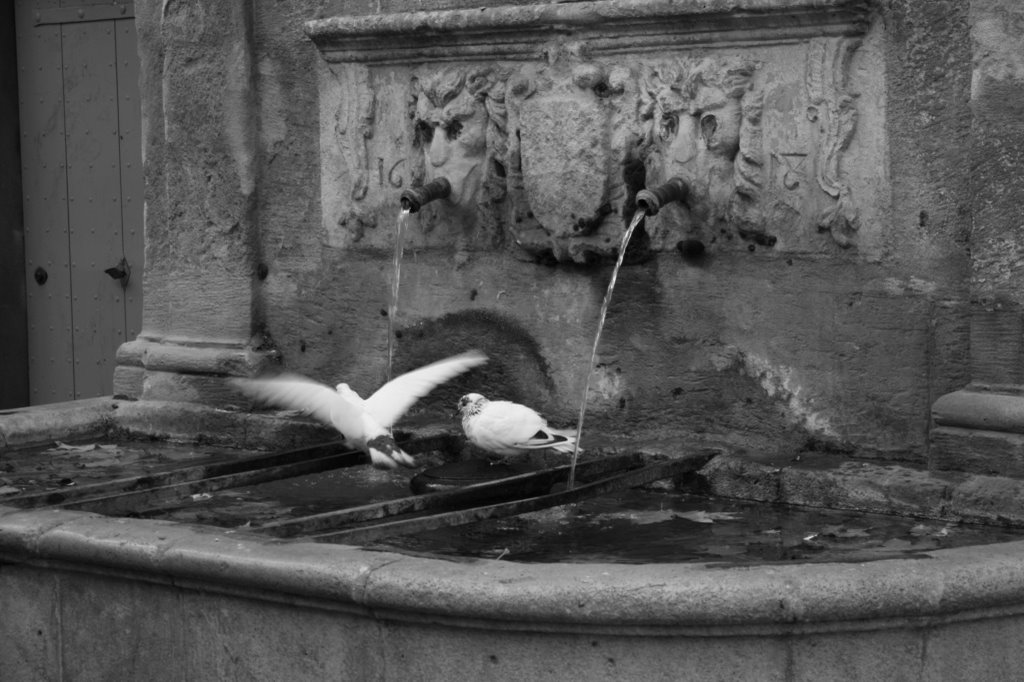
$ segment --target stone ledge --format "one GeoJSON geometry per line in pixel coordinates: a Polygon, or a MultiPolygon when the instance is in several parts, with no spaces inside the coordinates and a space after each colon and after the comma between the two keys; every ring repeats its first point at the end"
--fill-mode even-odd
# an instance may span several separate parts
{"type": "Polygon", "coordinates": [[[250,346],[212,346],[200,344],[155,341],[143,339],[123,343],[118,349],[116,357],[118,365],[140,367],[153,371],[236,376],[251,376],[277,361],[276,351],[253,350],[250,346]]]}
{"type": "Polygon", "coordinates": [[[594,0],[582,2],[538,4],[352,16],[338,16],[307,22],[306,31],[328,62],[379,63],[448,60],[455,58],[538,58],[547,42],[555,39],[585,41],[588,54],[653,51],[684,45],[752,41],[760,44],[843,35],[863,35],[873,4],[865,0],[617,0],[594,0]]]}
{"type": "Polygon", "coordinates": [[[0,451],[7,448],[26,447],[38,444],[51,443],[55,440],[73,440],[101,436],[109,427],[117,404],[110,396],[59,403],[55,403],[8,410],[0,412],[0,451]]]}
{"type": "Polygon", "coordinates": [[[246,412],[187,402],[146,400],[130,401],[103,397],[23,408],[0,412],[0,448],[20,448],[52,443],[56,440],[75,440],[106,437],[119,434],[125,437],[204,443],[254,450],[283,449],[338,439],[337,432],[314,421],[276,412],[246,412]]]}
{"type": "Polygon", "coordinates": [[[906,466],[877,464],[840,457],[818,456],[803,464],[797,463],[781,467],[721,454],[701,471],[710,492],[718,496],[772,503],[938,519],[942,521],[1024,526],[1024,481],[1012,478],[957,472],[931,472],[906,466]]]}
{"type": "Polygon", "coordinates": [[[193,442],[199,439],[208,444],[230,446],[242,449],[283,449],[316,442],[330,441],[338,438],[337,432],[316,422],[282,416],[278,413],[249,413],[184,402],[146,400],[119,403],[117,412],[110,426],[127,437],[145,437],[184,442],[193,442]]]}

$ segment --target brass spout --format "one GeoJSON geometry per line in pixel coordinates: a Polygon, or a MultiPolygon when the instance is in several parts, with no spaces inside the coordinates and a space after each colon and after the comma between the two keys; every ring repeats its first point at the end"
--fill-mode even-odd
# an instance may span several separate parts
{"type": "Polygon", "coordinates": [[[663,184],[653,189],[646,188],[637,192],[636,199],[637,207],[643,210],[647,216],[654,216],[665,204],[676,201],[687,205],[689,194],[689,190],[685,181],[678,177],[674,177],[663,184]]]}
{"type": "Polygon", "coordinates": [[[446,198],[451,194],[451,185],[447,179],[439,177],[421,186],[413,187],[403,191],[400,196],[401,208],[411,213],[418,212],[423,205],[435,200],[446,198]]]}

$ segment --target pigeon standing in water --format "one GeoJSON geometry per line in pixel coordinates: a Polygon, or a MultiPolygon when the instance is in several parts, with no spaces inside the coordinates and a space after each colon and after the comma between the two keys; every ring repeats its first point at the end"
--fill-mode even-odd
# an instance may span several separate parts
{"type": "Polygon", "coordinates": [[[414,460],[396,444],[388,430],[415,402],[441,384],[487,361],[487,356],[478,351],[469,351],[425,366],[396,377],[364,400],[344,382],[334,389],[296,374],[284,374],[270,378],[237,379],[232,382],[240,391],[251,397],[284,408],[304,411],[325,424],[334,426],[342,435],[347,447],[364,451],[370,456],[373,466],[380,468],[396,468],[399,464],[414,467],[414,460]]]}
{"type": "Polygon", "coordinates": [[[524,454],[532,450],[550,448],[563,453],[573,453],[576,441],[575,430],[554,429],[534,410],[526,406],[508,401],[490,401],[481,394],[469,393],[459,400],[459,411],[464,432],[470,442],[488,452],[504,456],[524,454]]]}

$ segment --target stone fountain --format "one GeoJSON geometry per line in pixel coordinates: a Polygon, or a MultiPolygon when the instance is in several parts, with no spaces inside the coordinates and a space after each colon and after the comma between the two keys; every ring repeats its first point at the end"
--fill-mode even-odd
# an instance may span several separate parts
{"type": "MultiPolygon", "coordinates": [[[[135,2],[141,49],[147,215],[144,329],[119,351],[113,398],[26,409],[0,416],[0,444],[6,446],[111,433],[271,448],[311,438],[309,426],[245,411],[225,380],[277,365],[366,392],[384,377],[392,228],[403,196],[419,196],[406,238],[395,364],[406,369],[461,347],[481,347],[493,360],[472,389],[530,403],[557,420],[572,421],[608,269],[639,196],[678,181],[686,192],[665,198],[631,241],[591,383],[586,438],[673,453],[701,445],[724,451],[704,474],[713,492],[751,499],[1019,525],[1024,431],[1021,258],[1012,220],[1021,198],[1020,80],[1020,10],[1008,0],[870,2],[866,0],[622,0],[470,6],[464,2],[382,3],[375,13],[358,3],[143,2],[135,2]]],[[[1024,542],[934,552],[925,560],[724,568],[699,564],[627,566],[453,562],[81,512],[0,510],[0,663],[28,678],[109,677],[130,667],[137,677],[197,679],[448,678],[453,668],[478,679],[1010,679],[1022,673],[1017,651],[1024,628],[1024,542]]],[[[439,390],[423,412],[450,410],[459,385],[439,390]]]]}

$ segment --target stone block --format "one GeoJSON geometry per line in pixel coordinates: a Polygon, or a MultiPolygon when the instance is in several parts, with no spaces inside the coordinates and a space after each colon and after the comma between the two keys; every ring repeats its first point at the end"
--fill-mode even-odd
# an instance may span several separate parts
{"type": "Polygon", "coordinates": [[[1024,625],[1019,618],[1008,617],[952,622],[929,631],[916,679],[933,680],[1015,680],[1024,679],[1024,658],[1020,654],[1024,646],[1024,625]]]}
{"type": "MultiPolygon", "coordinates": [[[[176,662],[186,680],[226,680],[237,679],[307,681],[334,680],[373,680],[396,679],[383,661],[388,643],[382,641],[375,627],[367,627],[368,621],[344,612],[320,610],[292,604],[250,600],[190,591],[181,602],[184,650],[182,659],[176,662]]],[[[459,668],[452,668],[447,674],[455,674],[459,668]]],[[[408,679],[424,679],[416,674],[408,679]]]]}
{"type": "Polygon", "coordinates": [[[40,571],[32,567],[5,563],[0,566],[0,678],[12,680],[61,680],[60,641],[58,633],[58,591],[57,582],[52,573],[40,571]]]}
{"type": "Polygon", "coordinates": [[[931,441],[930,456],[932,467],[938,470],[967,472],[979,474],[1024,477],[1024,434],[940,426],[932,429],[930,436],[931,441]]]}
{"type": "Polygon", "coordinates": [[[397,678],[424,680],[451,679],[455,671],[465,679],[498,681],[541,680],[553,682],[563,680],[645,680],[700,681],[716,680],[768,682],[786,680],[787,654],[788,645],[785,639],[769,637],[706,637],[696,633],[678,634],[653,637],[604,636],[600,634],[534,632],[513,630],[440,627],[424,628],[403,622],[389,622],[382,627],[382,648],[386,652],[387,670],[397,678]]]}
{"type": "Polygon", "coordinates": [[[846,633],[820,634],[791,640],[792,654],[792,663],[787,680],[803,682],[818,682],[824,678],[822,671],[829,670],[827,678],[837,680],[906,680],[917,679],[922,655],[926,646],[923,635],[915,629],[899,629],[858,632],[855,638],[846,633]]]}
{"type": "Polygon", "coordinates": [[[60,629],[63,679],[94,680],[128,679],[162,681],[181,681],[203,678],[189,676],[181,661],[185,660],[184,632],[179,591],[171,586],[104,576],[93,573],[67,573],[60,576],[60,629]]]}

